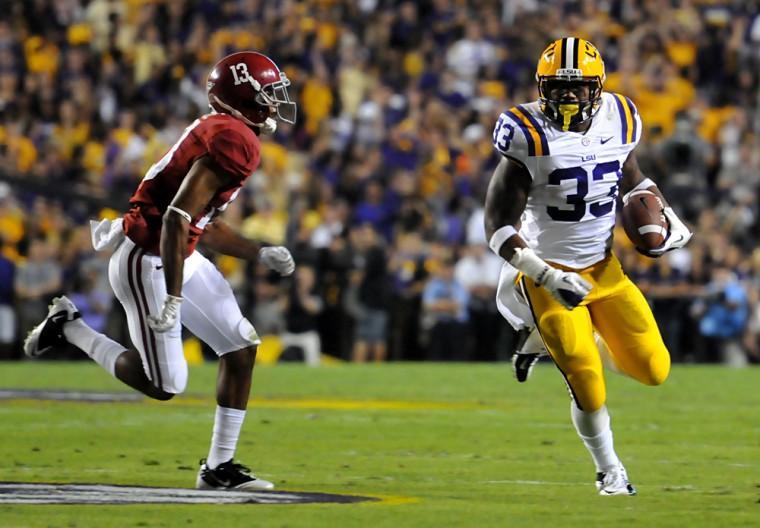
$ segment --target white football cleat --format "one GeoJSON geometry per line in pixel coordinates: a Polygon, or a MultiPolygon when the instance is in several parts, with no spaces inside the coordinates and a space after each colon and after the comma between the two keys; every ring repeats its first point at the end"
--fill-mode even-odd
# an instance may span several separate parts
{"type": "Polygon", "coordinates": [[[31,358],[37,357],[54,348],[66,346],[67,342],[63,333],[63,325],[68,322],[72,321],[81,317],[81,315],[74,304],[65,296],[61,296],[53,299],[49,307],[49,311],[46,319],[30,331],[24,342],[23,348],[26,355],[31,358]]]}
{"type": "Polygon", "coordinates": [[[263,491],[275,489],[273,483],[256,477],[250,473],[250,469],[242,464],[235,463],[232,459],[212,469],[207,466],[205,459],[202,459],[196,482],[196,489],[209,490],[248,491],[263,491]]]}
{"type": "Polygon", "coordinates": [[[604,496],[617,495],[627,495],[631,496],[636,495],[637,492],[634,486],[629,482],[626,470],[621,463],[617,467],[605,472],[598,472],[596,476],[596,486],[599,494],[604,496]]]}

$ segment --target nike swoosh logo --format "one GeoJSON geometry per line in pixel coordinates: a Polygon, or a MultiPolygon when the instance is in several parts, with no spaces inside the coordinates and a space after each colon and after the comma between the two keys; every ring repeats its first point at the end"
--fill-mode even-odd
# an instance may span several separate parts
{"type": "Polygon", "coordinates": [[[160,270],[163,269],[163,265],[157,265],[156,268],[156,270],[160,270]]]}
{"type": "Polygon", "coordinates": [[[612,136],[610,137],[605,139],[601,139],[600,142],[602,144],[604,144],[612,139],[613,139],[614,136],[612,136]]]}
{"type": "Polygon", "coordinates": [[[62,311],[56,313],[49,317],[49,320],[56,324],[60,324],[63,323],[68,322],[67,316],[67,312],[66,311],[62,311]]]}

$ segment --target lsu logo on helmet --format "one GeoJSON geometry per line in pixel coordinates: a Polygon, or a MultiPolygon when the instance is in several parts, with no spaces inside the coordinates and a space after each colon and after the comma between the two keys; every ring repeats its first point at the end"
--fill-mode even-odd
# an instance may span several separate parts
{"type": "Polygon", "coordinates": [[[565,131],[583,124],[593,117],[600,104],[603,84],[606,78],[604,63],[600,53],[595,46],[585,39],[569,37],[553,41],[542,53],[537,65],[536,78],[538,83],[540,108],[547,117],[565,131]]]}

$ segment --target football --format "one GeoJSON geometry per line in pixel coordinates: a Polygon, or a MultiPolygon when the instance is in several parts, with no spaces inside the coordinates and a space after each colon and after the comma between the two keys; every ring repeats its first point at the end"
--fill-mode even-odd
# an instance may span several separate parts
{"type": "Polygon", "coordinates": [[[654,249],[662,245],[667,237],[668,224],[663,211],[663,205],[660,199],[653,192],[646,190],[640,190],[631,194],[622,210],[622,221],[624,229],[629,239],[638,249],[646,251],[654,249]]]}

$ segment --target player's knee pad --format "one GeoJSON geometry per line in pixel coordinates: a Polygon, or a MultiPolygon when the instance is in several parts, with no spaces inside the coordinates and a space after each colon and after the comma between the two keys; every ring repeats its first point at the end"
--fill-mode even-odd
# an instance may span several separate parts
{"type": "Polygon", "coordinates": [[[261,342],[259,337],[253,325],[244,317],[240,321],[237,327],[239,333],[241,337],[249,342],[251,346],[256,346],[261,342]]]}
{"type": "Polygon", "coordinates": [[[654,386],[662,384],[666,380],[669,375],[670,367],[670,357],[666,350],[664,353],[653,355],[649,361],[649,366],[646,379],[642,381],[648,385],[654,386]]]}
{"type": "Polygon", "coordinates": [[[168,393],[175,394],[182,394],[186,388],[188,377],[188,368],[187,363],[183,362],[172,366],[162,377],[161,382],[161,389],[168,393]]]}
{"type": "Polygon", "coordinates": [[[237,329],[240,336],[252,346],[256,346],[260,344],[261,341],[259,336],[253,325],[251,324],[249,320],[244,317],[238,322],[237,329]]]}
{"type": "Polygon", "coordinates": [[[253,325],[244,316],[237,324],[233,326],[241,339],[228,340],[225,348],[219,348],[215,347],[215,351],[219,357],[231,353],[248,348],[252,348],[255,353],[255,347],[259,345],[261,341],[253,325]]]}

